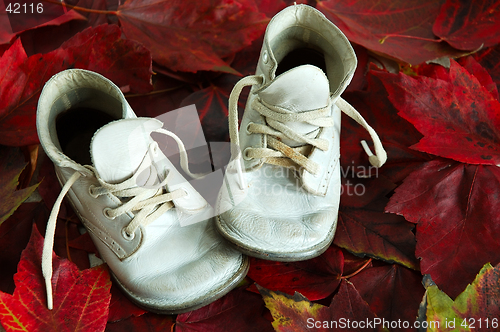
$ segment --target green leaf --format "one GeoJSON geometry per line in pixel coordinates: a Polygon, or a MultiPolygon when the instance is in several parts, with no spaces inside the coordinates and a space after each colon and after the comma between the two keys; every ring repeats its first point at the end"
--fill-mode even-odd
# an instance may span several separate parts
{"type": "Polygon", "coordinates": [[[481,270],[472,284],[469,284],[466,288],[454,301],[446,294],[440,290],[436,285],[430,286],[427,290],[427,320],[429,324],[429,331],[489,331],[498,329],[500,316],[500,264],[494,267],[488,262],[481,270]]]}
{"type": "Polygon", "coordinates": [[[381,323],[383,321],[375,315],[368,305],[361,297],[353,284],[345,280],[340,283],[338,292],[333,298],[330,306],[325,306],[311,302],[297,291],[293,297],[284,293],[271,291],[259,286],[257,286],[264,300],[274,319],[273,324],[274,329],[279,332],[330,331],[335,331],[339,330],[346,331],[386,331],[381,323]]]}

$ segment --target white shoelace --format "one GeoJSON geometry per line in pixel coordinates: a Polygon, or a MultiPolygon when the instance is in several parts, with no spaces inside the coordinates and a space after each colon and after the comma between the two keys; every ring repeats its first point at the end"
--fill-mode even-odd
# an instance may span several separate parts
{"type": "MultiPolygon", "coordinates": [[[[331,107],[330,103],[324,108],[296,113],[266,103],[256,98],[252,103],[251,107],[265,118],[267,125],[250,123],[246,130],[251,133],[266,135],[267,147],[261,148],[247,147],[244,152],[244,157],[248,159],[262,159],[267,163],[288,167],[301,167],[313,174],[317,174],[320,165],[306,157],[312,146],[325,151],[329,149],[328,141],[324,139],[312,138],[296,132],[285,124],[285,122],[302,122],[320,127],[333,127],[333,119],[329,116],[331,107]],[[283,137],[302,144],[297,147],[291,147],[282,142],[283,137]]],[[[240,157],[241,152],[238,131],[238,102],[242,89],[247,86],[259,85],[263,84],[263,76],[253,75],[242,78],[234,87],[229,98],[229,115],[228,113],[230,139],[232,143],[232,159],[236,161],[236,165],[240,187],[243,191],[245,184],[240,157]]],[[[369,157],[370,163],[376,167],[381,167],[387,159],[387,155],[377,134],[367,123],[357,110],[344,100],[339,97],[335,103],[344,113],[353,119],[368,131],[373,141],[376,155],[373,154],[365,141],[361,141],[362,146],[369,157]]]]}
{"type": "MultiPolygon", "coordinates": [[[[137,176],[149,165],[145,161],[149,154],[156,156],[158,147],[157,142],[151,142],[139,168],[132,177],[118,184],[110,184],[100,178],[93,166],[85,166],[99,182],[100,186],[91,186],[90,193],[94,197],[109,193],[118,197],[131,198],[116,208],[107,208],[103,211],[109,219],[113,219],[123,214],[134,212],[134,216],[130,223],[123,229],[123,236],[131,240],[139,226],[146,226],[175,205],[171,201],[187,194],[184,190],[180,189],[165,193],[163,189],[167,183],[169,173],[165,174],[163,180],[159,184],[155,184],[157,177],[150,177],[147,183],[143,186],[138,186],[137,176]]],[[[53,309],[52,272],[52,256],[57,218],[63,199],[74,183],[82,176],[90,176],[76,170],[63,187],[54,205],[48,220],[42,255],[42,273],[45,281],[47,294],[47,306],[49,310],[53,309]]],[[[188,158],[184,145],[178,136],[167,130],[161,128],[154,131],[170,136],[176,141],[180,154],[180,163],[183,170],[190,176],[194,178],[200,178],[204,174],[192,174],[188,168],[188,158]]]]}

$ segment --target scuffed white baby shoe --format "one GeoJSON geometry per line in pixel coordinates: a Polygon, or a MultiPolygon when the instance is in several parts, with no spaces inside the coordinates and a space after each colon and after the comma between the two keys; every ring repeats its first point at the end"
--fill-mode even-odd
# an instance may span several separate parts
{"type": "Polygon", "coordinates": [[[42,257],[42,268],[47,287],[48,307],[52,309],[52,249],[58,210],[63,198],[68,198],[94,242],[102,259],[107,263],[116,282],[129,298],[146,309],[160,313],[177,313],[193,310],[209,303],[229,292],[247,274],[248,260],[239,252],[235,250],[215,231],[212,210],[205,200],[174,167],[151,137],[152,132],[163,133],[176,139],[181,153],[185,153],[183,145],[176,135],[162,128],[162,123],[155,119],[137,118],[119,89],[110,81],[98,74],[89,71],[74,69],[59,73],[48,81],[40,96],[37,114],[37,128],[41,145],[54,164],[57,176],[63,188],[49,218],[42,257]]]}
{"type": "Polygon", "coordinates": [[[336,228],[341,190],[340,171],[340,150],[341,110],[368,130],[374,142],[376,155],[372,154],[366,142],[362,142],[372,164],[379,168],[386,161],[386,154],[377,135],[354,108],[345,101],[340,96],[352,79],[356,66],[356,55],[344,34],[319,11],[307,5],[291,5],[276,15],[268,25],[255,75],[243,78],[235,86],[229,99],[229,121],[233,160],[226,173],[225,182],[220,192],[217,209],[220,213],[216,222],[218,231],[241,251],[249,255],[265,259],[281,261],[295,261],[308,259],[319,255],[326,250],[333,240],[336,228]],[[239,129],[237,104],[240,93],[245,86],[252,86],[239,129]]]}

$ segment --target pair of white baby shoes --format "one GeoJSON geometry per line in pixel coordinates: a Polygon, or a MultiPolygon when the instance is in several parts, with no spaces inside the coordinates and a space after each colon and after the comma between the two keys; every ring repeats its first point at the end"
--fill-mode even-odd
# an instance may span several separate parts
{"type": "Polygon", "coordinates": [[[52,308],[52,250],[57,216],[62,199],[66,196],[92,238],[102,258],[108,265],[115,281],[135,303],[153,312],[178,313],[196,309],[213,301],[235,288],[248,271],[248,260],[244,254],[266,259],[282,261],[304,260],[320,255],[332,242],[336,228],[340,196],[340,129],[341,110],[366,128],[374,141],[375,155],[362,143],[373,165],[380,168],[387,156],[377,135],[356,110],[340,97],[352,78],[356,65],[356,56],[344,34],[314,8],[304,5],[293,5],[278,13],[268,25],[255,75],[243,78],[234,87],[229,100],[229,122],[232,157],[224,176],[215,206],[211,206],[171,163],[150,135],[154,133],[171,136],[178,144],[182,167],[188,175],[187,155],[181,140],[157,119],[137,118],[117,86],[99,74],[79,69],[66,70],[52,77],[46,84],[40,96],[37,114],[37,128],[41,145],[54,164],[57,176],[63,188],[49,219],[45,240],[42,267],[47,286],[48,308],[52,308]],[[240,92],[246,86],[252,86],[239,131],[237,105],[240,92]]]}

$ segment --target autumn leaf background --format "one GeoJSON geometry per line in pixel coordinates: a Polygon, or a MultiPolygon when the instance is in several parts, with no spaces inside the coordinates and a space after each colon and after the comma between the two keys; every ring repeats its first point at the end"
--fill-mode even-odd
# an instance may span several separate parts
{"type": "MultiPolygon", "coordinates": [[[[430,331],[445,331],[452,320],[457,331],[498,331],[500,315],[500,166],[500,0],[384,0],[308,1],[347,34],[358,56],[358,66],[354,79],[342,97],[355,106],[378,133],[388,153],[388,162],[380,170],[372,170],[358,142],[368,138],[363,129],[346,117],[342,119],[341,155],[343,186],[338,226],[334,242],[324,254],[308,261],[283,263],[251,258],[250,272],[240,286],[214,303],[194,311],[173,316],[148,313],[133,304],[111,283],[106,265],[95,265],[96,250],[71,208],[63,204],[59,216],[54,250],[55,308],[47,311],[40,261],[44,230],[50,210],[60,190],[52,165],[39,146],[35,124],[36,104],[44,83],[55,73],[72,67],[96,71],[117,83],[138,115],[153,117],[186,105],[196,105],[207,141],[228,141],[227,102],[232,86],[243,76],[254,73],[266,25],[272,16],[293,2],[281,0],[124,0],[41,1],[43,12],[29,14],[19,1],[21,14],[13,13],[14,3],[6,0],[0,3],[0,322],[6,331],[276,331],[337,330],[321,325],[311,326],[310,321],[387,321],[372,330],[415,331],[414,322],[430,331]]],[[[359,330],[351,325],[344,330],[359,330]]]]}

